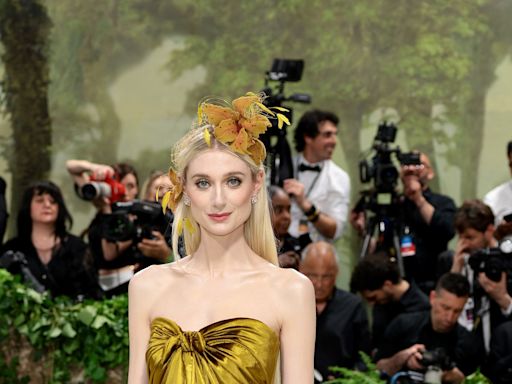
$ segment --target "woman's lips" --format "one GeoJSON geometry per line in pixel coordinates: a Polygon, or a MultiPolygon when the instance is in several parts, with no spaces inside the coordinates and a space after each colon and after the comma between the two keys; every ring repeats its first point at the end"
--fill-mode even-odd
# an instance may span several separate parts
{"type": "Polygon", "coordinates": [[[208,216],[214,221],[220,222],[223,221],[227,220],[227,219],[230,215],[230,213],[220,213],[216,214],[209,214],[208,216]]]}

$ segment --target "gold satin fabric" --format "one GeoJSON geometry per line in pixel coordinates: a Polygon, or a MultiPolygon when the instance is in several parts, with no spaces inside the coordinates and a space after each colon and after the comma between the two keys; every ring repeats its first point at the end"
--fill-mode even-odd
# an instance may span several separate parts
{"type": "Polygon", "coordinates": [[[182,384],[212,384],[216,383],[227,384],[233,383],[272,384],[276,368],[280,345],[278,335],[268,326],[259,320],[248,318],[236,318],[224,320],[211,324],[198,331],[184,331],[172,320],[159,317],[152,321],[150,338],[146,355],[149,383],[182,384]]]}

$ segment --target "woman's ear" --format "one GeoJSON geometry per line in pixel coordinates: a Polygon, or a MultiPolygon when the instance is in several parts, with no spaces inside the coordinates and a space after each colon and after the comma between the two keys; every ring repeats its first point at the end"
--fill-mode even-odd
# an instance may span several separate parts
{"type": "Polygon", "coordinates": [[[252,194],[257,195],[263,184],[264,180],[264,174],[263,170],[259,170],[257,174],[255,179],[254,192],[254,193],[252,194]]]}

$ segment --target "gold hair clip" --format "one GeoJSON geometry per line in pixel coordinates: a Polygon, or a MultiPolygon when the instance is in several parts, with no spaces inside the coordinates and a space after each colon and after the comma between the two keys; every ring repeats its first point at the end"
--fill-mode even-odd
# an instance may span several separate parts
{"type": "MultiPolygon", "coordinates": [[[[281,113],[272,111],[288,112],[287,108],[277,107],[267,107],[263,104],[264,96],[249,92],[246,95],[238,98],[233,101],[231,106],[223,106],[218,104],[214,104],[212,99],[207,99],[199,104],[198,111],[198,125],[210,124],[213,128],[213,134],[215,139],[227,145],[235,152],[249,155],[257,165],[261,164],[266,154],[265,146],[258,138],[260,134],[265,133],[268,127],[272,126],[269,117],[278,119],[278,128],[282,128],[283,124],[290,125],[288,118],[281,113]]],[[[204,138],[209,147],[211,144],[211,138],[210,131],[205,127],[204,134],[204,138]]]]}

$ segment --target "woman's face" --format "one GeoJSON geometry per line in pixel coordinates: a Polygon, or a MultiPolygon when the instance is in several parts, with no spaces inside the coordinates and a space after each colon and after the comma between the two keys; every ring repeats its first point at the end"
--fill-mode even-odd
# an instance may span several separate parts
{"type": "Polygon", "coordinates": [[[291,204],[290,199],[286,193],[279,191],[274,194],[272,198],[272,206],[273,210],[272,219],[272,223],[275,233],[277,237],[282,237],[286,235],[291,222],[291,218],[290,214],[291,204]]]}
{"type": "Polygon", "coordinates": [[[146,192],[145,199],[149,201],[155,201],[156,194],[158,190],[158,200],[160,203],[163,196],[171,187],[171,182],[168,175],[161,175],[155,179],[148,187],[146,192]]]}
{"type": "Polygon", "coordinates": [[[57,219],[59,209],[58,205],[50,194],[44,193],[42,194],[36,194],[32,197],[31,206],[31,218],[34,223],[55,223],[57,219]]]}
{"type": "Polygon", "coordinates": [[[249,217],[252,209],[251,198],[260,188],[263,178],[262,173],[254,180],[249,166],[242,160],[229,152],[217,149],[211,149],[197,155],[189,164],[186,174],[185,192],[190,198],[192,216],[203,230],[215,236],[224,236],[243,229],[243,225],[249,217]]]}
{"type": "Polygon", "coordinates": [[[127,174],[122,178],[120,182],[125,186],[125,201],[131,201],[135,199],[137,197],[138,193],[138,186],[136,177],[132,174],[130,173],[128,174],[127,174]]]}

